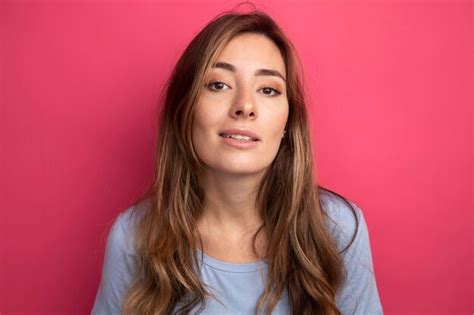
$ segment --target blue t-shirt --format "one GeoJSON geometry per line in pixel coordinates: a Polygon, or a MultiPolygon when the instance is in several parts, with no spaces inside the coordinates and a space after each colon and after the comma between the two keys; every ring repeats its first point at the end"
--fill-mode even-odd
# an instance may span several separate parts
{"type": "MultiPolygon", "coordinates": [[[[201,314],[207,315],[212,314],[252,315],[258,298],[262,294],[267,273],[267,261],[239,264],[222,261],[211,257],[204,254],[201,275],[202,281],[209,286],[222,304],[213,299],[207,298],[204,310],[201,314]]],[[[109,233],[104,258],[101,280],[92,311],[92,315],[121,314],[121,303],[126,289],[131,282],[135,265],[135,257],[132,245],[132,233],[133,221],[130,215],[132,206],[118,215],[109,233]]],[[[380,301],[374,272],[369,238],[367,226],[363,213],[357,205],[351,202],[356,212],[360,225],[355,239],[350,248],[343,253],[343,261],[348,275],[346,283],[336,296],[336,304],[343,315],[360,315],[383,314],[382,306],[380,301]]],[[[356,222],[351,210],[340,198],[323,190],[320,195],[321,200],[331,220],[326,221],[338,244],[340,252],[349,243],[356,228],[356,222]]],[[[278,315],[291,314],[289,306],[287,291],[285,290],[272,314],[278,315]]],[[[201,257],[201,252],[198,248],[198,256],[201,257]]]]}

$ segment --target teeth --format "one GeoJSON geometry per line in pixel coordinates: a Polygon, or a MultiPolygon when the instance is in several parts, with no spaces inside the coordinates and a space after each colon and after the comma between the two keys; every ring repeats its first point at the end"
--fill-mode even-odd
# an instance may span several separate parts
{"type": "Polygon", "coordinates": [[[237,135],[224,135],[225,137],[230,138],[231,138],[243,141],[252,141],[252,138],[248,137],[249,136],[237,135]]]}

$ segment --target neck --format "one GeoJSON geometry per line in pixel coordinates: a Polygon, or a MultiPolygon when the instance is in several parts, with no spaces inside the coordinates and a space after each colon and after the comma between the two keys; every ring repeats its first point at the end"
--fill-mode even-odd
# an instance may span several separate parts
{"type": "Polygon", "coordinates": [[[210,172],[205,175],[204,184],[205,195],[204,206],[202,216],[214,230],[239,233],[244,232],[259,226],[262,221],[255,204],[258,185],[262,177],[262,173],[247,175],[224,174],[220,173],[210,172]]]}

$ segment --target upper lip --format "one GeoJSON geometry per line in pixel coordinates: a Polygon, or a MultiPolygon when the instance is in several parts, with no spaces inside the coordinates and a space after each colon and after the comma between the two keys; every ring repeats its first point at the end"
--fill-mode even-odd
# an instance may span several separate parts
{"type": "Polygon", "coordinates": [[[232,129],[221,130],[219,133],[220,136],[224,135],[222,134],[230,135],[234,134],[235,135],[240,135],[247,136],[253,139],[254,140],[260,140],[259,136],[255,133],[250,130],[241,128],[230,128],[232,129]]]}

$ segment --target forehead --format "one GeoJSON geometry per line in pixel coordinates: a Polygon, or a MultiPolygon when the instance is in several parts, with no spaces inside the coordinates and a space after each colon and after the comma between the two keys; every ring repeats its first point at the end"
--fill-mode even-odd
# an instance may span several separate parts
{"type": "Polygon", "coordinates": [[[245,33],[236,36],[228,42],[218,57],[217,61],[227,62],[235,65],[238,70],[241,69],[243,70],[247,69],[251,70],[257,68],[267,68],[277,70],[285,76],[285,63],[282,55],[277,45],[270,39],[263,34],[245,33]]]}

